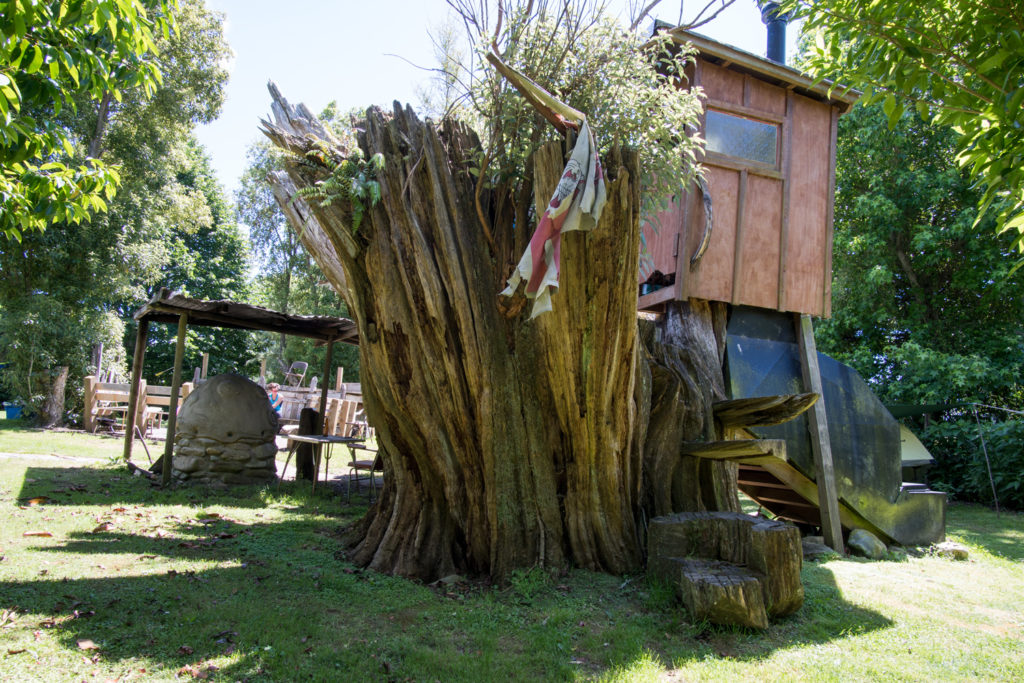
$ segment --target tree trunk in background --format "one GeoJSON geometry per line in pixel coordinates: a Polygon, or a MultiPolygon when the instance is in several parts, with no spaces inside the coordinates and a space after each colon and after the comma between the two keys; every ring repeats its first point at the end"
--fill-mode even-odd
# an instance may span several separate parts
{"type": "Polygon", "coordinates": [[[50,428],[63,424],[66,385],[69,373],[69,366],[61,366],[56,369],[56,374],[51,373],[46,399],[41,408],[40,421],[42,427],[50,428]]]}
{"type": "MultiPolygon", "coordinates": [[[[375,569],[429,580],[452,573],[488,573],[500,580],[517,567],[582,567],[620,574],[642,566],[644,501],[660,499],[644,480],[644,446],[649,414],[645,401],[664,383],[648,367],[638,342],[636,316],[639,191],[637,157],[624,152],[607,161],[609,201],[595,231],[565,235],[561,250],[561,280],[553,312],[531,321],[522,296],[509,300],[497,295],[530,238],[524,202],[500,187],[481,193],[481,206],[494,241],[486,239],[474,202],[476,180],[469,171],[480,149],[472,131],[448,120],[437,128],[396,107],[392,117],[371,109],[359,142],[367,158],[382,152],[381,201],[367,212],[358,230],[352,230],[351,207],[339,199],[326,207],[302,200],[278,177],[275,192],[298,208],[305,243],[346,302],[359,328],[363,396],[369,420],[375,426],[386,473],[382,496],[354,532],[353,560],[375,569]]],[[[324,178],[343,153],[327,159],[316,141],[330,137],[305,108],[292,109],[274,90],[276,122],[265,131],[278,145],[297,153],[302,161],[288,165],[288,176],[296,188],[309,187],[324,178]]],[[[542,209],[560,177],[565,158],[559,143],[540,149],[533,161],[535,195],[542,209]]],[[[682,399],[702,401],[721,390],[720,364],[714,390],[677,392],[682,399]]],[[[708,507],[719,497],[701,491],[685,509],[708,507]]],[[[650,424],[675,417],[656,413],[650,424]]]]}
{"type": "MultiPolygon", "coordinates": [[[[295,451],[296,480],[303,479],[310,481],[314,480],[316,473],[313,444],[299,443],[295,451]]],[[[302,408],[300,412],[298,430],[298,435],[311,435],[315,434],[319,415],[317,411],[311,408],[302,408]]]]}

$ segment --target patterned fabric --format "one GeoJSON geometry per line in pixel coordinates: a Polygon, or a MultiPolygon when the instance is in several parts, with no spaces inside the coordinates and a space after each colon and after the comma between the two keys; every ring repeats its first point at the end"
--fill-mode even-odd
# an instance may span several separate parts
{"type": "Polygon", "coordinates": [[[594,229],[606,200],[606,189],[597,147],[587,121],[583,118],[576,145],[552,197],[531,239],[530,244],[501,294],[511,296],[522,281],[526,282],[526,296],[534,300],[530,319],[552,309],[551,290],[558,288],[561,234],[569,231],[594,229]]]}

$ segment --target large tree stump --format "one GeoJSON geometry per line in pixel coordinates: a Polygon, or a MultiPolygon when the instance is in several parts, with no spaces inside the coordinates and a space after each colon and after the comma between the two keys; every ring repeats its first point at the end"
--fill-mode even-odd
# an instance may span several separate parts
{"type": "Polygon", "coordinates": [[[696,618],[706,618],[714,623],[735,624],[759,628],[767,627],[769,617],[787,615],[800,608],[804,595],[800,577],[802,549],[799,531],[791,525],[734,512],[699,512],[668,515],[652,520],[649,530],[649,572],[672,582],[679,597],[696,618]]]}
{"type": "MultiPolygon", "coordinates": [[[[682,431],[703,430],[711,399],[723,398],[719,344],[710,334],[714,389],[702,388],[703,376],[690,377],[687,391],[666,392],[659,400],[685,403],[652,416],[649,404],[654,387],[646,353],[639,349],[636,318],[640,200],[636,155],[623,151],[606,160],[609,201],[594,232],[566,234],[561,244],[561,280],[552,312],[530,321],[523,299],[498,296],[535,227],[530,202],[545,204],[560,176],[565,152],[558,142],[539,149],[528,169],[534,185],[513,193],[507,185],[479,189],[471,171],[481,154],[478,138],[466,126],[446,120],[435,127],[396,105],[391,115],[371,108],[358,138],[364,157],[383,154],[379,203],[369,208],[357,229],[349,203],[308,201],[296,193],[325,179],[347,154],[305,108],[291,108],[273,87],[275,120],[263,132],[296,157],[272,183],[295,228],[346,303],[359,328],[363,394],[369,420],[375,426],[386,473],[382,496],[352,534],[354,562],[376,569],[430,580],[453,572],[488,573],[500,579],[517,567],[582,567],[619,573],[639,569],[643,553],[643,521],[656,506],[680,509],[734,508],[737,490],[726,465],[693,463],[677,478],[680,494],[666,497],[644,474],[647,427],[676,419],[681,408],[701,417],[682,431]]],[[[676,350],[674,372],[686,374],[706,363],[690,363],[676,350]]],[[[680,457],[667,440],[658,457],[680,457]]]]}

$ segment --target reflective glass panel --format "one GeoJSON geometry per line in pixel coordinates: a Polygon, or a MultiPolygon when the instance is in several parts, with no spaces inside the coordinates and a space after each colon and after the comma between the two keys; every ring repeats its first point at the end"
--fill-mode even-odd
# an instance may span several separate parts
{"type": "Polygon", "coordinates": [[[777,125],[709,109],[707,113],[705,136],[708,151],[776,166],[778,129],[777,125]]]}

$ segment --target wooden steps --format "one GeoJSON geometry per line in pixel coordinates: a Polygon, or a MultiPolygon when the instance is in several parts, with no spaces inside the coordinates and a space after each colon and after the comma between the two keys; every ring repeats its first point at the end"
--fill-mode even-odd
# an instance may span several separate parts
{"type": "MultiPolygon", "coordinates": [[[[817,392],[799,394],[744,398],[717,402],[712,406],[716,427],[723,440],[704,442],[683,442],[682,454],[703,458],[738,463],[738,488],[778,519],[798,524],[822,527],[817,484],[790,464],[786,455],[785,440],[744,438],[749,428],[779,424],[794,419],[812,407],[821,398],[817,392]]],[[[843,525],[849,528],[860,527],[874,530],[874,526],[845,506],[841,506],[840,515],[843,525]]]]}
{"type": "Polygon", "coordinates": [[[790,421],[806,411],[819,400],[820,396],[816,393],[803,393],[799,394],[735,399],[716,402],[712,407],[714,416],[723,431],[744,428],[776,425],[790,421]]]}
{"type": "Polygon", "coordinates": [[[785,441],[780,439],[736,439],[720,441],[700,442],[682,442],[682,453],[687,455],[716,460],[725,460],[743,463],[753,459],[760,459],[766,456],[785,461],[785,441]]]}

